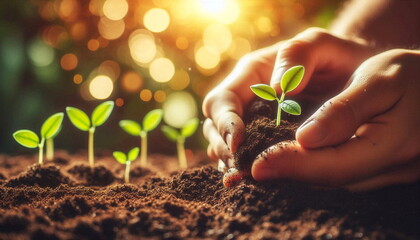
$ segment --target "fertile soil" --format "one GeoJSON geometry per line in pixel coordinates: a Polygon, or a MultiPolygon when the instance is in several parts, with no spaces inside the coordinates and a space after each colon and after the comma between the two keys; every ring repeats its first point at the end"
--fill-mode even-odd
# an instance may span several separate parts
{"type": "Polygon", "coordinates": [[[179,170],[176,157],[155,154],[149,157],[150,168],[141,168],[138,161],[133,162],[130,184],[123,184],[124,166],[116,162],[111,156],[111,152],[103,152],[96,157],[96,165],[94,169],[88,168],[86,152],[70,155],[63,151],[58,151],[55,159],[43,165],[34,164],[37,160],[37,155],[4,156],[0,154],[0,239],[202,239],[420,239],[420,182],[408,185],[400,185],[364,193],[353,193],[340,189],[322,189],[312,187],[306,184],[288,181],[274,181],[262,183],[256,183],[249,179],[232,188],[225,188],[222,183],[223,173],[217,171],[204,154],[188,152],[190,168],[186,170],[179,170]]]}

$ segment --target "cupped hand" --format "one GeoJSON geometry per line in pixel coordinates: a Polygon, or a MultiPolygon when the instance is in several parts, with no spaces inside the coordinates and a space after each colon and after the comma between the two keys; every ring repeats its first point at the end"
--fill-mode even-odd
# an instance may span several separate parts
{"type": "Polygon", "coordinates": [[[260,155],[255,161],[252,167],[252,176],[256,181],[287,178],[322,185],[346,187],[351,190],[368,190],[394,184],[414,182],[420,178],[420,51],[400,50],[391,50],[369,58],[353,74],[346,89],[336,96],[326,101],[322,107],[299,128],[296,134],[297,141],[282,148],[276,145],[270,147],[270,154],[260,155]]]}
{"type": "Polygon", "coordinates": [[[343,39],[332,35],[324,30],[316,28],[311,28],[301,33],[289,40],[249,54],[242,58],[232,72],[215,88],[206,96],[203,105],[203,112],[207,118],[204,124],[204,135],[209,140],[208,155],[215,160],[219,159],[230,165],[232,159],[232,155],[237,149],[243,138],[245,126],[242,119],[244,109],[255,96],[249,88],[251,85],[260,83],[269,84],[280,92],[279,82],[282,75],[289,68],[296,65],[303,65],[306,70],[304,78],[298,88],[289,93],[289,95],[299,94],[300,99],[321,103],[336,94],[342,89],[353,72],[361,62],[373,54],[373,50],[358,40],[343,39]]]}

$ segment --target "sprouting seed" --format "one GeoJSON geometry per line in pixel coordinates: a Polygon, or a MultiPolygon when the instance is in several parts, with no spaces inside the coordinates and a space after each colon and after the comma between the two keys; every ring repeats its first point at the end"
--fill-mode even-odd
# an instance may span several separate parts
{"type": "Polygon", "coordinates": [[[138,156],[140,150],[137,146],[129,151],[127,155],[125,153],[118,151],[114,151],[113,154],[114,158],[119,162],[126,165],[125,170],[124,179],[125,183],[129,183],[130,171],[131,162],[135,160],[138,156]]]}

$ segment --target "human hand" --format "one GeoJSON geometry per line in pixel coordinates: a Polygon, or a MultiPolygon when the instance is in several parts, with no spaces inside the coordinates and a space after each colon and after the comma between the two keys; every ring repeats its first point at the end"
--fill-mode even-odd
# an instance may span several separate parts
{"type": "Polygon", "coordinates": [[[241,59],[231,74],[206,96],[203,105],[204,115],[208,118],[204,124],[204,135],[209,140],[208,155],[214,159],[221,159],[230,166],[233,159],[232,155],[237,149],[243,138],[245,125],[242,120],[243,110],[255,96],[249,88],[250,85],[261,83],[270,84],[279,92],[279,81],[284,72],[289,68],[295,65],[303,65],[306,70],[304,78],[298,88],[289,93],[289,95],[299,94],[299,98],[308,101],[320,103],[339,92],[344,86],[352,73],[360,63],[373,54],[373,50],[359,41],[339,38],[332,35],[321,29],[311,28],[291,39],[270,47],[252,53],[241,59]]]}
{"type": "Polygon", "coordinates": [[[269,154],[261,155],[256,159],[252,167],[252,177],[258,181],[285,178],[323,185],[344,187],[355,191],[372,189],[394,184],[414,182],[420,178],[420,68],[420,51],[398,50],[391,50],[375,56],[366,61],[355,71],[350,80],[350,85],[342,92],[329,100],[299,128],[296,135],[297,142],[288,145],[281,148],[277,145],[271,146],[269,154]]]}

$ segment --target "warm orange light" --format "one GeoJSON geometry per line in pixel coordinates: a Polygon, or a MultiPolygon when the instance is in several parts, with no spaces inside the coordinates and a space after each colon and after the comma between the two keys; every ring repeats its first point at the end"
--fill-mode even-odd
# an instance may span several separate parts
{"type": "Polygon", "coordinates": [[[174,76],[168,84],[173,90],[177,90],[178,91],[184,89],[188,86],[190,82],[190,78],[188,72],[185,72],[187,71],[181,69],[176,72],[174,76]]]}
{"type": "Polygon", "coordinates": [[[161,103],[165,101],[166,97],[166,92],[162,90],[159,90],[155,92],[154,96],[154,100],[157,102],[161,103]]]}
{"type": "Polygon", "coordinates": [[[76,40],[80,40],[84,39],[87,33],[87,28],[85,23],[81,21],[76,23],[71,27],[71,28],[70,32],[73,39],[76,40]]]}
{"type": "Polygon", "coordinates": [[[70,53],[63,55],[60,62],[61,66],[64,70],[69,71],[73,70],[77,67],[78,63],[78,59],[77,56],[71,53],[70,53]]]}
{"type": "Polygon", "coordinates": [[[220,55],[217,49],[203,46],[198,49],[195,54],[195,58],[196,62],[201,68],[206,69],[213,69],[217,67],[220,61],[220,55]]]}
{"type": "Polygon", "coordinates": [[[124,103],[124,99],[120,98],[117,98],[115,101],[115,105],[118,107],[122,107],[123,106],[125,102],[124,103]]]}
{"type": "Polygon", "coordinates": [[[261,17],[257,19],[259,20],[256,21],[256,25],[259,31],[263,33],[267,33],[271,32],[273,28],[272,23],[272,22],[268,17],[264,16],[261,17]]]}
{"type": "Polygon", "coordinates": [[[75,74],[73,77],[73,82],[76,84],[81,84],[83,80],[83,78],[81,74],[75,74]]]}
{"type": "Polygon", "coordinates": [[[210,24],[204,31],[203,35],[203,39],[204,45],[208,46],[213,47],[219,51],[219,53],[222,53],[228,49],[232,41],[232,35],[229,29],[225,25],[221,24],[210,24]]]}
{"type": "Polygon", "coordinates": [[[173,63],[170,59],[166,58],[157,58],[150,64],[149,71],[151,76],[155,81],[160,82],[168,82],[173,76],[175,72],[175,68],[173,63]]]}
{"type": "Polygon", "coordinates": [[[235,39],[234,39],[228,51],[229,56],[230,56],[235,59],[239,59],[246,54],[252,51],[251,43],[246,39],[244,38],[237,38],[235,39]]]}
{"type": "Polygon", "coordinates": [[[146,12],[143,19],[144,26],[149,30],[153,32],[162,32],[168,28],[170,21],[170,17],[167,11],[163,9],[159,8],[153,8],[146,12]]]}
{"type": "Polygon", "coordinates": [[[96,39],[90,39],[87,44],[87,48],[91,51],[95,51],[99,49],[100,44],[98,40],[96,39]]]}
{"type": "Polygon", "coordinates": [[[176,40],[176,45],[179,49],[184,50],[188,48],[189,44],[189,42],[187,38],[183,37],[178,37],[176,40]]]}
{"type": "Polygon", "coordinates": [[[128,11],[128,5],[127,1],[123,0],[106,0],[104,3],[103,8],[103,12],[106,17],[112,20],[120,20],[124,18],[128,11]]]}
{"type": "Polygon", "coordinates": [[[99,22],[98,25],[98,30],[102,37],[109,40],[113,40],[119,38],[124,32],[125,28],[125,24],[123,20],[112,20],[105,17],[102,17],[99,22]]]}
{"type": "Polygon", "coordinates": [[[141,100],[145,102],[147,102],[151,100],[153,94],[152,93],[149,89],[143,89],[140,93],[139,95],[141,100]]]}
{"type": "Polygon", "coordinates": [[[143,84],[143,80],[140,75],[133,71],[129,71],[124,74],[121,79],[121,84],[124,90],[128,91],[129,92],[138,92],[142,86],[143,84]]]}
{"type": "Polygon", "coordinates": [[[129,45],[130,53],[134,61],[140,65],[143,64],[148,63],[153,60],[154,57],[156,56],[157,50],[153,34],[146,30],[142,29],[134,31],[130,36],[129,39],[129,45]]]}
{"type": "Polygon", "coordinates": [[[114,82],[120,75],[120,70],[121,72],[120,66],[117,62],[110,60],[106,60],[100,64],[97,70],[98,75],[99,74],[109,76],[114,82]]]}

